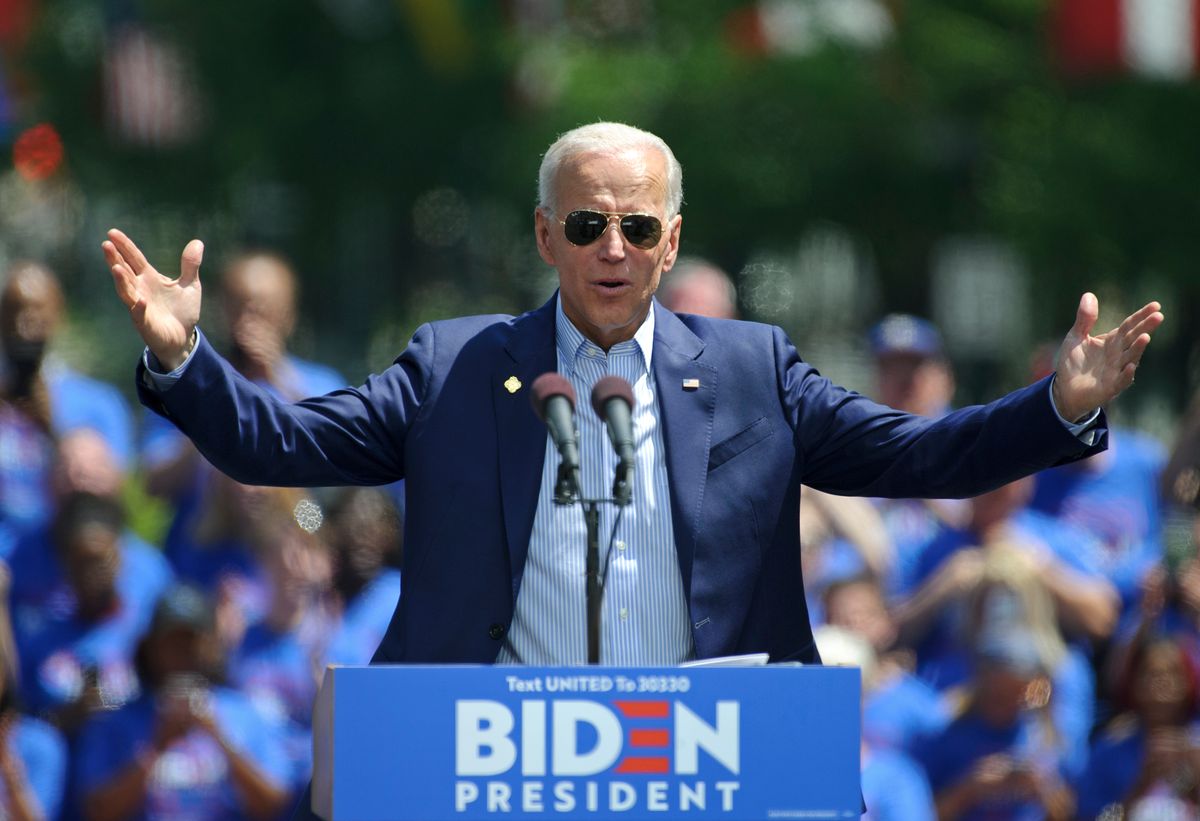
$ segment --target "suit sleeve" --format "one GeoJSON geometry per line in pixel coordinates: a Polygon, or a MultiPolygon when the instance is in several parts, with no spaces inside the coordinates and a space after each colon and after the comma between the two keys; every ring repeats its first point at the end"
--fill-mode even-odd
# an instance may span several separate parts
{"type": "Polygon", "coordinates": [[[214,466],[236,480],[247,484],[290,486],[376,485],[394,481],[404,477],[405,442],[409,429],[418,416],[432,378],[435,330],[428,324],[419,328],[405,351],[387,371],[369,377],[363,385],[292,403],[282,401],[240,375],[201,338],[187,370],[173,386],[159,393],[144,379],[144,363],[138,364],[137,387],[141,402],[176,425],[214,466]]]}
{"type": "Polygon", "coordinates": [[[935,420],[900,412],[833,384],[802,360],[781,330],[774,329],[774,345],[783,405],[794,431],[796,446],[804,466],[803,483],[836,494],[897,498],[954,498],[978,495],[1045,468],[1090,456],[1106,448],[1106,422],[1102,413],[1098,423],[1101,432],[1093,446],[1085,445],[1060,422],[1050,402],[1047,378],[985,405],[963,408],[935,420]]]}

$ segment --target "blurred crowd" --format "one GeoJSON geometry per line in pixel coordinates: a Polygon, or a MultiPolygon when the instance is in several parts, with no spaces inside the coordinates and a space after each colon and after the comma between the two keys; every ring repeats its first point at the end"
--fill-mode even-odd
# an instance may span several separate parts
{"type": "MultiPolygon", "coordinates": [[[[8,269],[0,293],[0,658],[0,817],[20,819],[285,818],[311,774],[312,705],[327,663],[367,664],[401,595],[403,487],[303,490],[247,487],[216,473],[167,419],[132,412],[119,390],[72,370],[55,357],[53,341],[65,321],[63,294],[53,273],[35,262],[8,269]],[[172,517],[161,544],[149,544],[129,529],[124,501],[132,481],[168,504],[172,517]]],[[[1131,429],[1111,428],[1107,452],[965,500],[877,500],[842,498],[804,489],[801,555],[818,645],[826,663],[860,666],[863,678],[863,791],[871,819],[1189,819],[1200,817],[1200,564],[1195,553],[1200,531],[1200,410],[1187,414],[1173,451],[1131,429]]],[[[226,354],[244,376],[286,400],[327,392],[348,384],[338,372],[288,353],[288,338],[296,322],[296,279],[286,260],[267,252],[234,258],[220,276],[220,321],[226,354]]],[[[935,418],[954,406],[955,374],[937,328],[919,317],[892,314],[875,326],[868,341],[876,367],[875,399],[903,410],[935,418]]],[[[664,282],[658,297],[673,310],[736,318],[738,300],[728,275],[701,259],[682,259],[664,282]]],[[[1051,354],[1030,352],[1030,380],[1054,368],[1051,354]]]]}
{"type": "MultiPolygon", "coordinates": [[[[55,356],[54,340],[65,320],[63,293],[53,272],[36,263],[20,263],[6,272],[0,293],[0,604],[0,819],[273,819],[287,816],[311,774],[311,709],[326,664],[367,664],[388,625],[400,593],[402,488],[299,490],[242,486],[215,471],[166,419],[133,412],[119,390],[72,370],[55,356]],[[160,544],[149,544],[129,529],[125,504],[129,484],[137,482],[166,503],[172,517],[160,544]]],[[[286,345],[296,320],[296,277],[286,261],[270,253],[249,253],[233,259],[221,276],[219,322],[229,358],[244,376],[287,400],[327,392],[349,384],[337,371],[291,356],[286,345]]]]}

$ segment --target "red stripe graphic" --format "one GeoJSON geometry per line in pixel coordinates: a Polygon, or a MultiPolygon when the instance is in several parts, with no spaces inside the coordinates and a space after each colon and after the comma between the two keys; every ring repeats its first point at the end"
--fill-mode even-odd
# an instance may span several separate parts
{"type": "Polygon", "coordinates": [[[669,702],[665,701],[617,701],[613,703],[626,718],[669,718],[669,702]]]}
{"type": "Polygon", "coordinates": [[[663,729],[634,729],[630,731],[630,746],[635,747],[666,747],[670,745],[670,734],[669,730],[663,729]]]}
{"type": "Polygon", "coordinates": [[[621,761],[615,770],[616,773],[629,774],[654,774],[670,772],[670,763],[667,757],[628,757],[621,761]]]}

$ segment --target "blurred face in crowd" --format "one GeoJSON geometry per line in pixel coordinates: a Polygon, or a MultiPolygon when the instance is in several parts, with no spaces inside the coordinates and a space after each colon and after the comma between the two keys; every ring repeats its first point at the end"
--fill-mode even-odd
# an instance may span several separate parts
{"type": "Polygon", "coordinates": [[[78,491],[99,496],[117,497],[124,476],[109,445],[99,433],[89,428],[79,428],[65,435],[59,440],[55,468],[52,481],[55,493],[62,498],[78,491]]]}
{"type": "Polygon", "coordinates": [[[360,488],[350,491],[348,498],[331,523],[332,539],[335,549],[337,586],[351,595],[376,577],[382,570],[390,554],[398,552],[401,538],[399,516],[390,500],[379,490],[360,488]]]}
{"type": "Polygon", "coordinates": [[[943,412],[949,405],[955,390],[954,380],[947,363],[938,358],[910,352],[892,352],[879,356],[876,363],[879,401],[896,409],[924,416],[934,416],[943,412]]]}
{"type": "Polygon", "coordinates": [[[60,546],[63,553],[66,575],[76,595],[80,614],[87,620],[100,618],[109,612],[117,603],[116,581],[120,563],[119,534],[106,525],[96,522],[86,522],[64,534],[64,543],[60,546]]]}
{"type": "Polygon", "coordinates": [[[1133,685],[1133,699],[1137,711],[1147,725],[1156,726],[1178,725],[1185,721],[1187,712],[1187,683],[1183,654],[1177,645],[1169,641],[1157,642],[1147,649],[1135,674],[1133,685]]]}
{"type": "Polygon", "coordinates": [[[233,263],[223,276],[222,285],[223,307],[235,350],[240,354],[257,360],[270,359],[281,354],[284,342],[292,333],[295,323],[296,284],[293,273],[280,259],[269,255],[252,255],[244,257],[233,263]]]}
{"type": "Polygon", "coordinates": [[[147,639],[148,660],[155,681],[163,682],[176,674],[204,674],[211,668],[215,644],[205,632],[186,625],[172,625],[155,631],[147,639]]]}
{"type": "Polygon", "coordinates": [[[1026,477],[971,499],[971,525],[978,535],[986,535],[987,531],[1007,521],[1027,504],[1033,493],[1033,481],[1031,477],[1026,477]]]}
{"type": "Polygon", "coordinates": [[[663,272],[670,269],[676,259],[682,218],[665,214],[668,172],[666,157],[652,148],[635,148],[613,153],[584,153],[565,160],[554,181],[558,213],[552,215],[539,208],[535,215],[537,245],[543,259],[558,270],[563,309],[569,319],[588,338],[606,350],[618,342],[631,339],[646,316],[663,272]],[[614,218],[600,238],[582,247],[567,241],[560,220],[573,211],[583,209],[613,213],[634,213],[656,215],[663,224],[663,234],[654,248],[640,249],[626,241],[614,218]]]}
{"type": "Polygon", "coordinates": [[[716,318],[733,319],[738,316],[729,281],[721,271],[708,267],[696,267],[684,272],[677,272],[660,295],[660,300],[666,308],[672,311],[716,318]]]}
{"type": "Polygon", "coordinates": [[[981,663],[976,673],[976,708],[987,723],[996,728],[1008,727],[1015,723],[1023,710],[1030,706],[1031,689],[1040,679],[1034,674],[997,661],[987,661],[981,663]]]}
{"type": "Polygon", "coordinates": [[[849,630],[865,638],[879,654],[891,649],[897,637],[896,628],[888,612],[878,587],[866,581],[861,581],[840,585],[829,593],[826,600],[826,618],[829,623],[849,630]]]}
{"type": "Polygon", "coordinates": [[[286,604],[303,604],[329,586],[331,574],[331,562],[329,552],[318,538],[305,532],[294,522],[282,521],[264,529],[264,543],[258,547],[274,596],[282,598],[286,604]]]}
{"type": "Polygon", "coordinates": [[[62,318],[63,298],[57,281],[49,271],[37,265],[26,263],[11,270],[0,298],[0,340],[3,344],[5,356],[17,372],[35,370],[40,362],[45,347],[56,331],[62,318]]]}

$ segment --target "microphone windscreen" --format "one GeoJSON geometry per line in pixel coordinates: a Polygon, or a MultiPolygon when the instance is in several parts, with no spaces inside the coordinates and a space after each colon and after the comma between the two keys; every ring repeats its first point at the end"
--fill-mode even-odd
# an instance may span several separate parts
{"type": "Polygon", "coordinates": [[[540,419],[545,420],[545,408],[547,400],[554,396],[562,396],[567,399],[573,411],[575,407],[576,397],[574,389],[569,380],[557,372],[547,372],[536,378],[532,384],[530,396],[535,411],[540,419]]]}
{"type": "Polygon", "coordinates": [[[591,398],[592,407],[603,422],[607,420],[607,405],[610,400],[616,398],[622,399],[631,410],[634,405],[634,401],[632,389],[628,381],[618,376],[610,375],[602,378],[596,383],[592,391],[591,398]]]}

